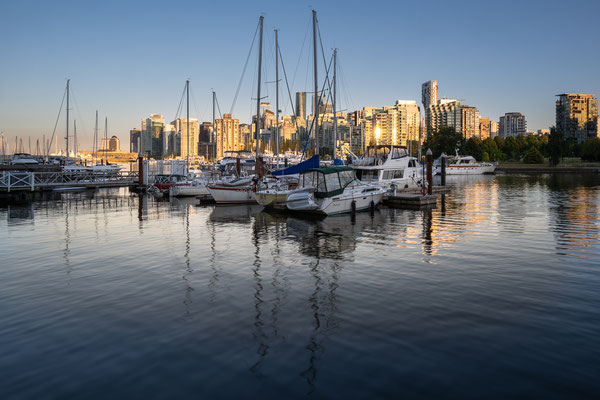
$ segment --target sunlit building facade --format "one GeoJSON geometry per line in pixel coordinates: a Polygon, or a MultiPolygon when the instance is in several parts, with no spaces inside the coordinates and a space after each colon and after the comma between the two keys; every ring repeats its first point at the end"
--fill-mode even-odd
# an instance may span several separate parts
{"type": "Polygon", "coordinates": [[[556,127],[562,133],[564,138],[574,138],[577,142],[582,143],[588,138],[598,136],[598,99],[589,94],[582,94],[565,93],[557,95],[558,99],[556,102],[556,127]]]}
{"type": "Polygon", "coordinates": [[[525,117],[522,113],[518,112],[510,112],[500,117],[499,126],[499,133],[501,137],[505,139],[510,136],[517,137],[519,134],[526,135],[527,129],[527,125],[525,117]]]}
{"type": "Polygon", "coordinates": [[[426,112],[426,124],[427,134],[430,134],[439,130],[440,128],[445,126],[453,128],[457,132],[462,132],[462,122],[463,118],[460,101],[456,100],[449,100],[447,101],[438,100],[438,104],[430,105],[426,112]]]}
{"type": "Polygon", "coordinates": [[[232,118],[232,114],[223,114],[223,119],[215,119],[216,158],[223,157],[224,151],[238,150],[242,150],[245,148],[245,144],[240,138],[239,120],[232,118]]]}

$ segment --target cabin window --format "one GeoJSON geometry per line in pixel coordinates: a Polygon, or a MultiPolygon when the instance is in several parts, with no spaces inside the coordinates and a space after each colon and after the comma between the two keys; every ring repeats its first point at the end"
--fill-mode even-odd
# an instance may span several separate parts
{"type": "Polygon", "coordinates": [[[361,180],[364,181],[377,181],[379,177],[378,175],[380,171],[376,170],[363,170],[361,176],[361,180]]]}
{"type": "Polygon", "coordinates": [[[338,190],[341,188],[340,183],[340,181],[337,173],[330,173],[332,174],[328,174],[324,175],[327,189],[327,191],[331,192],[332,191],[338,190]]]}
{"type": "Polygon", "coordinates": [[[416,167],[416,163],[415,160],[409,160],[408,166],[409,168],[413,168],[416,167]]]}
{"type": "Polygon", "coordinates": [[[345,171],[339,171],[339,176],[342,189],[355,179],[354,171],[347,170],[345,171]]]}
{"type": "Polygon", "coordinates": [[[403,157],[407,156],[407,154],[406,149],[405,149],[401,147],[394,147],[392,155],[392,159],[402,158],[403,157]]]}
{"type": "Polygon", "coordinates": [[[383,179],[387,180],[390,179],[396,179],[403,178],[403,170],[387,170],[389,171],[384,171],[383,179]]]}

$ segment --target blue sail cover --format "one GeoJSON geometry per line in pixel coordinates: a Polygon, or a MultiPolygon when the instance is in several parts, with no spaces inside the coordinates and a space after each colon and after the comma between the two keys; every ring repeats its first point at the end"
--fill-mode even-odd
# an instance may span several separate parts
{"type": "Polygon", "coordinates": [[[274,171],[272,173],[273,176],[278,176],[299,174],[299,173],[308,169],[315,168],[319,168],[319,157],[320,156],[316,155],[311,158],[301,162],[298,164],[291,166],[287,168],[274,171]]]}
{"type": "Polygon", "coordinates": [[[333,161],[333,165],[338,166],[343,166],[344,164],[345,163],[341,160],[336,158],[333,161]]]}

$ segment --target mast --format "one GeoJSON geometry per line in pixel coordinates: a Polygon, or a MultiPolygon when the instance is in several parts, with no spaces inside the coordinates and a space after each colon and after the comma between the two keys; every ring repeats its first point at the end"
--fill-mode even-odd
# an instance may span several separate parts
{"type": "Polygon", "coordinates": [[[189,171],[189,163],[190,159],[189,157],[191,149],[190,144],[190,129],[189,108],[189,78],[186,82],[186,86],[187,108],[187,149],[186,168],[188,173],[189,171]]]}
{"type": "Polygon", "coordinates": [[[78,152],[77,146],[78,148],[77,137],[76,124],[76,120],[74,120],[74,155],[76,158],[77,154],[77,150],[78,152]]]}
{"type": "Polygon", "coordinates": [[[319,156],[319,118],[318,120],[319,112],[318,108],[319,104],[318,78],[317,59],[317,47],[316,24],[317,21],[316,16],[316,11],[312,9],[313,19],[313,44],[314,78],[314,116],[315,138],[315,154],[319,156]]]}
{"type": "Polygon", "coordinates": [[[93,151],[94,163],[95,165],[97,162],[98,142],[98,110],[96,110],[95,126],[94,135],[93,151]]]}
{"type": "Polygon", "coordinates": [[[70,79],[68,79],[67,81],[67,85],[66,92],[67,90],[66,97],[66,101],[67,99],[66,106],[66,157],[67,163],[69,160],[69,91],[70,79]]]}
{"type": "Polygon", "coordinates": [[[333,127],[334,133],[334,160],[337,158],[338,142],[337,117],[336,108],[336,88],[337,84],[336,75],[336,69],[337,49],[334,49],[333,56],[333,103],[334,123],[333,127]]]}
{"type": "Polygon", "coordinates": [[[275,154],[277,161],[277,165],[279,161],[279,101],[279,89],[278,66],[279,61],[278,54],[278,31],[279,30],[275,29],[275,37],[276,73],[276,137],[275,150],[275,154]]]}
{"type": "Polygon", "coordinates": [[[108,143],[107,136],[108,132],[107,125],[107,117],[105,117],[105,124],[104,141],[105,139],[104,148],[105,156],[104,161],[104,165],[107,165],[108,163],[107,159],[108,157],[108,143]]]}
{"type": "Polygon", "coordinates": [[[261,89],[261,79],[262,57],[262,52],[263,30],[263,21],[264,17],[260,16],[259,22],[260,32],[259,40],[258,69],[257,100],[256,129],[256,165],[258,169],[259,148],[260,136],[260,111],[261,89]]]}
{"type": "Polygon", "coordinates": [[[212,92],[213,107],[212,105],[212,141],[211,139],[212,145],[212,150],[213,168],[215,163],[216,157],[216,148],[217,146],[216,141],[216,137],[215,133],[216,127],[215,114],[216,94],[214,90],[212,92]]]}

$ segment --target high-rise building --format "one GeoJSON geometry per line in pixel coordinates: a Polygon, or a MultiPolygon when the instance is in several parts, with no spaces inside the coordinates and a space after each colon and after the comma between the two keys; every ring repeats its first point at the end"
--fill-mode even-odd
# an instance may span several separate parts
{"type": "Polygon", "coordinates": [[[164,139],[163,143],[164,155],[173,156],[178,156],[180,153],[180,137],[175,127],[175,125],[171,124],[165,124],[163,137],[164,139]]]}
{"type": "Polygon", "coordinates": [[[139,129],[133,128],[135,129],[130,130],[130,152],[133,153],[140,153],[141,147],[141,130],[139,129]]]}
{"type": "Polygon", "coordinates": [[[307,115],[306,112],[306,92],[296,92],[296,107],[295,111],[296,117],[304,121],[305,120],[307,115]]]}
{"type": "Polygon", "coordinates": [[[518,134],[526,135],[527,130],[527,126],[526,122],[525,117],[522,113],[518,112],[510,112],[500,117],[499,126],[499,133],[501,137],[505,139],[510,136],[516,137],[518,134]]]}
{"type": "Polygon", "coordinates": [[[180,138],[180,156],[184,158],[198,156],[198,144],[199,126],[199,122],[197,118],[189,118],[189,134],[188,131],[188,122],[187,118],[179,118],[171,123],[175,128],[176,133],[180,138]]]}
{"type": "Polygon", "coordinates": [[[425,111],[429,106],[438,104],[438,84],[436,80],[431,80],[422,84],[422,103],[425,111]]]}
{"type": "Polygon", "coordinates": [[[430,134],[439,130],[440,128],[445,126],[453,128],[457,132],[463,132],[462,127],[462,121],[463,119],[460,101],[454,100],[455,101],[443,102],[439,101],[438,104],[430,105],[426,111],[426,126],[427,134],[430,134]]]}
{"type": "Polygon", "coordinates": [[[479,137],[482,141],[490,137],[491,137],[491,122],[489,118],[479,118],[479,137]]]}
{"type": "Polygon", "coordinates": [[[159,114],[151,114],[150,118],[142,119],[141,140],[141,153],[142,153],[156,157],[162,157],[164,150],[163,145],[164,139],[163,135],[164,123],[164,117],[159,114]]]}
{"type": "Polygon", "coordinates": [[[364,132],[366,145],[382,144],[406,146],[409,140],[418,140],[420,123],[420,110],[415,101],[398,100],[394,106],[387,106],[377,110],[369,109],[370,116],[364,119],[364,132]]]}
{"type": "Polygon", "coordinates": [[[562,133],[564,138],[572,138],[582,144],[587,138],[599,136],[598,111],[598,99],[589,94],[582,94],[564,93],[557,95],[558,99],[556,102],[556,127],[562,133]]]}
{"type": "Polygon", "coordinates": [[[116,152],[120,151],[120,141],[118,137],[117,136],[113,136],[109,138],[102,138],[101,140],[100,149],[98,150],[103,151],[116,152]]]}
{"type": "Polygon", "coordinates": [[[499,126],[498,122],[491,120],[490,123],[490,136],[492,139],[496,137],[498,134],[499,126]]]}
{"type": "Polygon", "coordinates": [[[224,152],[227,151],[243,150],[246,146],[240,141],[239,126],[239,119],[232,119],[232,114],[223,114],[223,118],[215,120],[216,151],[216,157],[223,157],[224,152]]]}
{"type": "Polygon", "coordinates": [[[462,120],[461,122],[462,126],[462,130],[463,138],[468,140],[472,137],[480,137],[479,128],[480,118],[478,109],[477,108],[465,105],[461,105],[462,120]]]}

